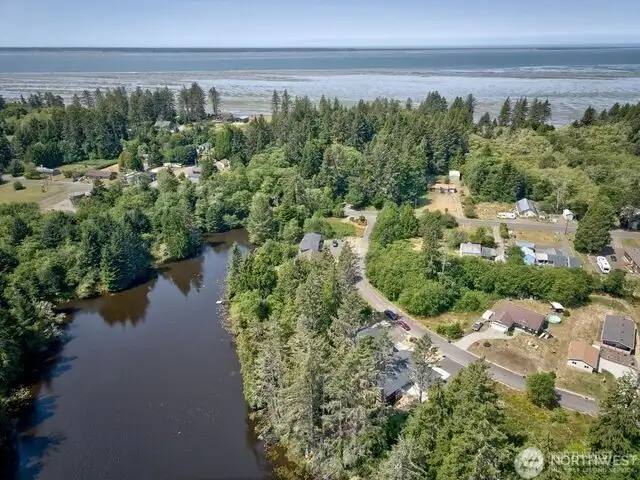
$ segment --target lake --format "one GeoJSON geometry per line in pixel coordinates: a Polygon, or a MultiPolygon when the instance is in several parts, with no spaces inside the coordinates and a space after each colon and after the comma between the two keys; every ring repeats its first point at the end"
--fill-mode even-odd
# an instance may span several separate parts
{"type": "Polygon", "coordinates": [[[231,334],[223,328],[221,308],[215,303],[222,295],[228,260],[233,240],[246,247],[246,233],[238,231],[213,237],[215,242],[205,248],[202,256],[162,267],[157,279],[123,292],[90,300],[73,302],[70,306],[75,309],[66,342],[55,365],[37,388],[35,410],[22,429],[19,442],[21,479],[62,480],[262,479],[272,477],[270,465],[265,459],[263,446],[254,433],[243,396],[240,369],[231,334]]]}
{"type": "Polygon", "coordinates": [[[196,81],[206,90],[215,85],[221,95],[224,110],[243,115],[270,113],[271,91],[287,89],[294,96],[307,95],[315,102],[323,95],[352,104],[363,98],[371,101],[377,97],[393,98],[403,102],[409,97],[418,102],[430,91],[437,90],[449,99],[471,93],[478,99],[477,115],[487,111],[495,115],[506,98],[523,96],[549,98],[553,111],[552,123],[562,125],[580,117],[589,104],[600,110],[613,104],[640,101],[640,47],[481,48],[433,49],[262,49],[174,50],[106,49],[0,49],[0,94],[9,99],[37,92],[51,91],[68,99],[86,89],[106,88],[122,85],[129,89],[167,87],[175,90],[196,81]]]}

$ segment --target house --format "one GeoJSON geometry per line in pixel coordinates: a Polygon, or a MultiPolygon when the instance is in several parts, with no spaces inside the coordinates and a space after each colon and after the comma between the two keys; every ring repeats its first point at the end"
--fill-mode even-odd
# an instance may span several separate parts
{"type": "Polygon", "coordinates": [[[573,220],[574,218],[574,214],[571,210],[567,209],[564,209],[562,215],[565,221],[569,222],[573,220]]]}
{"type": "Polygon", "coordinates": [[[506,302],[499,305],[491,319],[491,326],[503,332],[509,331],[513,328],[518,328],[530,333],[539,334],[543,329],[546,320],[546,316],[523,308],[509,302],[506,302]]]}
{"type": "Polygon", "coordinates": [[[117,177],[117,173],[115,172],[104,170],[92,170],[85,173],[85,178],[92,180],[112,180],[117,177]]]}
{"type": "Polygon", "coordinates": [[[154,127],[160,130],[166,130],[173,131],[175,130],[175,126],[173,122],[172,121],[164,120],[159,120],[155,122],[154,127]]]}
{"type": "Polygon", "coordinates": [[[523,260],[526,265],[530,265],[547,266],[561,268],[581,268],[581,263],[579,259],[575,257],[565,255],[563,251],[555,248],[536,248],[533,243],[516,241],[516,245],[520,248],[523,254],[523,260]]]}
{"type": "Polygon", "coordinates": [[[299,252],[303,254],[312,254],[321,251],[324,242],[323,237],[320,233],[312,232],[304,235],[299,247],[299,252]]]}
{"type": "Polygon", "coordinates": [[[535,202],[525,198],[517,201],[515,205],[517,214],[521,217],[531,218],[539,216],[539,212],[536,206],[535,202]]]}
{"type": "Polygon", "coordinates": [[[575,340],[570,343],[567,358],[567,365],[584,371],[593,372],[598,371],[600,355],[600,350],[582,341],[575,340]]]}
{"type": "Polygon", "coordinates": [[[470,242],[461,243],[459,248],[459,252],[461,256],[475,256],[487,259],[494,260],[497,256],[497,250],[494,248],[485,247],[479,244],[475,244],[470,242]]]}
{"type": "Polygon", "coordinates": [[[60,171],[61,170],[48,168],[41,165],[35,169],[37,172],[48,175],[56,175],[60,173],[60,171]]]}
{"type": "Polygon", "coordinates": [[[198,146],[196,149],[196,151],[198,155],[202,155],[203,153],[208,151],[211,149],[212,145],[210,142],[207,142],[203,144],[198,146]]]}
{"type": "Polygon", "coordinates": [[[77,201],[83,198],[86,198],[91,197],[91,192],[73,192],[69,193],[69,199],[73,205],[76,205],[77,201]]]}
{"type": "Polygon", "coordinates": [[[603,347],[609,348],[626,354],[630,354],[634,353],[636,344],[636,325],[634,321],[628,318],[613,314],[606,314],[601,335],[601,342],[603,347]]]}
{"type": "Polygon", "coordinates": [[[394,403],[402,397],[403,391],[412,385],[410,377],[410,351],[400,351],[394,354],[390,370],[381,381],[378,385],[381,393],[381,400],[386,403],[394,403]]]}
{"type": "Polygon", "coordinates": [[[219,161],[214,162],[214,164],[219,173],[220,172],[225,171],[230,169],[230,164],[228,160],[224,159],[219,161]]]}
{"type": "Polygon", "coordinates": [[[452,182],[459,182],[461,178],[461,172],[457,170],[450,170],[449,173],[449,180],[452,182]]]}
{"type": "Polygon", "coordinates": [[[625,250],[624,257],[625,261],[629,264],[631,268],[635,273],[640,274],[640,248],[626,248],[625,250]]]}
{"type": "Polygon", "coordinates": [[[439,183],[435,183],[429,187],[429,190],[433,192],[446,193],[456,193],[458,188],[454,185],[450,184],[439,183]]]}

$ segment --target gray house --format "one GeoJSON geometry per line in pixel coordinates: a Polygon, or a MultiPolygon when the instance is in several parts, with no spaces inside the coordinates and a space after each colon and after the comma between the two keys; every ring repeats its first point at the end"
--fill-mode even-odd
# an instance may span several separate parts
{"type": "Polygon", "coordinates": [[[631,354],[634,352],[636,344],[636,325],[634,321],[628,318],[613,314],[606,314],[601,336],[601,341],[603,346],[625,353],[631,354]]]}
{"type": "Polygon", "coordinates": [[[324,242],[322,234],[314,232],[305,234],[300,244],[299,253],[309,255],[321,251],[324,242]]]}
{"type": "Polygon", "coordinates": [[[480,244],[476,244],[469,242],[465,243],[461,243],[459,248],[459,252],[461,256],[474,256],[481,257],[487,259],[494,260],[497,256],[497,250],[493,248],[485,247],[480,244]]]}
{"type": "Polygon", "coordinates": [[[523,217],[529,217],[527,218],[537,217],[539,214],[536,204],[533,201],[526,198],[517,201],[515,205],[518,216],[523,217]]]}

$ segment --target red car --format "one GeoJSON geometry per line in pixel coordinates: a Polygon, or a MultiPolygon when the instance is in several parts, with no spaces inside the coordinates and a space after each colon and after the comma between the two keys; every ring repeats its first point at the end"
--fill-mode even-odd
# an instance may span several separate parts
{"type": "Polygon", "coordinates": [[[403,321],[398,321],[397,324],[398,325],[406,331],[410,331],[411,329],[408,324],[403,321]]]}

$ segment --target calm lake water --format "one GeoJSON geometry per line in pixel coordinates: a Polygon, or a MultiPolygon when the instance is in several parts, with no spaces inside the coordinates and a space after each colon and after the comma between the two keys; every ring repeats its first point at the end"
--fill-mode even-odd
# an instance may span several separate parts
{"type": "Polygon", "coordinates": [[[361,50],[357,49],[241,50],[74,50],[0,49],[0,96],[15,98],[38,91],[51,91],[68,99],[85,89],[91,90],[122,85],[129,89],[167,87],[176,90],[196,80],[205,90],[215,85],[222,97],[224,109],[239,114],[270,113],[271,91],[287,89],[293,95],[305,95],[316,101],[323,95],[352,104],[362,98],[370,100],[380,97],[419,101],[430,91],[437,90],[450,99],[472,93],[477,97],[479,115],[486,111],[496,114],[505,98],[522,96],[548,98],[553,106],[553,123],[564,124],[581,116],[587,106],[592,105],[598,109],[609,108],[614,102],[640,102],[640,48],[636,47],[490,48],[361,50]]]}
{"type": "Polygon", "coordinates": [[[164,267],[155,280],[124,292],[91,300],[74,302],[72,306],[78,309],[69,328],[69,338],[55,367],[37,387],[38,394],[35,411],[20,435],[20,479],[63,480],[263,479],[272,476],[262,445],[256,438],[247,415],[248,411],[243,398],[240,369],[231,335],[223,328],[221,312],[215,302],[220,298],[232,242],[246,245],[246,236],[239,231],[213,238],[219,242],[207,247],[203,256],[164,267]]]}

